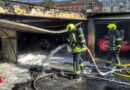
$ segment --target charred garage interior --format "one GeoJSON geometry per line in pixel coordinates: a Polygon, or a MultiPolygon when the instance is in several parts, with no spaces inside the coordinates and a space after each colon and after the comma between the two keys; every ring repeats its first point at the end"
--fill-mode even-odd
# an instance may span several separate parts
{"type": "Polygon", "coordinates": [[[130,12],[118,13],[90,13],[73,12],[54,8],[49,8],[44,6],[40,6],[31,4],[17,2],[13,1],[11,2],[8,0],[7,1],[1,0],[0,3],[0,38],[1,36],[0,45],[1,51],[0,56],[1,54],[0,67],[0,75],[5,83],[4,87],[0,87],[0,90],[34,90],[32,89],[41,90],[130,90],[130,74],[129,76],[130,70],[129,60],[130,44],[130,25],[129,27],[130,21],[130,12]],[[68,53],[65,45],[66,41],[66,36],[68,32],[66,29],[66,25],[72,23],[77,27],[82,27],[83,29],[84,35],[87,43],[85,43],[88,48],[87,50],[83,55],[84,62],[86,74],[81,73],[82,80],[78,82],[73,80],[74,74],[74,68],[75,70],[73,59],[73,53],[68,53]],[[108,23],[114,23],[117,25],[117,29],[124,31],[124,39],[123,46],[121,50],[121,60],[122,64],[120,69],[115,68],[114,62],[112,68],[107,68],[104,66],[106,61],[106,54],[108,46],[107,27],[108,23]]]}
{"type": "MultiPolygon", "coordinates": [[[[103,22],[95,24],[95,55],[98,56],[104,55],[102,54],[104,53],[105,54],[106,50],[107,52],[107,44],[108,45],[107,41],[103,43],[103,39],[104,40],[107,40],[107,34],[108,31],[106,27],[107,27],[108,23],[111,23],[109,22],[103,22]],[[106,45],[106,47],[104,46],[103,48],[103,44],[104,44],[106,45]],[[96,54],[97,52],[99,55],[96,54]]],[[[129,25],[129,21],[118,21],[120,22],[116,21],[115,22],[117,26],[118,24],[118,30],[123,30],[124,32],[124,40],[123,45],[121,50],[121,54],[125,54],[129,55],[129,50],[130,52],[129,46],[130,42],[130,38],[128,34],[130,33],[128,23],[129,25]]],[[[114,22],[113,20],[112,22],[114,22]]]]}
{"type": "Polygon", "coordinates": [[[130,38],[129,34],[130,34],[129,28],[130,28],[129,26],[130,22],[129,17],[129,13],[97,13],[93,14],[90,14],[90,20],[92,20],[94,24],[93,26],[93,30],[91,30],[93,35],[93,37],[91,37],[91,41],[92,40],[94,41],[90,43],[93,43],[93,48],[92,50],[96,58],[97,57],[104,58],[104,57],[106,54],[108,46],[108,41],[107,43],[108,38],[108,34],[107,36],[108,32],[107,25],[110,23],[115,23],[117,25],[117,29],[119,30],[123,30],[124,34],[123,32],[124,36],[124,40],[121,50],[121,56],[128,57],[129,57],[130,49],[130,38]]]}
{"type": "MultiPolygon", "coordinates": [[[[65,39],[67,32],[59,34],[57,33],[58,34],[45,33],[41,33],[37,32],[39,33],[25,32],[17,32],[18,45],[18,49],[21,50],[22,50],[33,47],[39,47],[39,49],[54,49],[57,45],[61,45],[61,44],[65,43],[65,39]]],[[[39,19],[37,20],[33,20],[33,22],[32,22],[29,20],[28,19],[28,23],[22,22],[22,23],[30,25],[37,27],[43,28],[47,30],[58,31],[56,32],[63,30],[67,29],[66,28],[66,24],[71,23],[76,23],[74,24],[81,22],[80,20],[70,20],[64,19],[66,20],[60,19],[45,19],[41,20],[43,19],[39,19]]]]}
{"type": "MultiPolygon", "coordinates": [[[[71,23],[79,24],[77,23],[82,22],[86,21],[84,20],[86,19],[74,19],[76,20],[71,19],[55,18],[46,18],[30,16],[28,18],[28,16],[4,14],[1,14],[0,18],[2,19],[5,19],[5,21],[3,20],[1,23],[1,29],[4,28],[6,28],[7,31],[9,30],[10,34],[9,37],[14,38],[15,36],[16,40],[15,46],[16,46],[14,51],[18,51],[15,53],[20,53],[20,51],[25,51],[35,47],[38,47],[40,49],[54,49],[54,46],[65,43],[65,41],[64,39],[67,33],[65,29],[66,29],[66,24],[71,23]],[[7,25],[6,21],[8,20],[10,20],[8,23],[7,25]],[[53,47],[51,45],[52,43],[53,47]],[[11,30],[13,31],[10,31],[11,30]]],[[[5,33],[1,32],[3,36],[3,37],[8,38],[5,33]]],[[[17,62],[17,60],[16,58],[14,62],[17,62]]],[[[9,50],[4,50],[4,52],[8,51],[9,50]]],[[[7,56],[3,56],[6,57],[7,59],[7,56]]],[[[81,28],[83,26],[82,24],[81,28]]],[[[13,59],[15,58],[14,56],[13,59]]],[[[3,46],[5,46],[4,44],[3,46]]],[[[11,46],[12,48],[12,45],[11,46]]]]}

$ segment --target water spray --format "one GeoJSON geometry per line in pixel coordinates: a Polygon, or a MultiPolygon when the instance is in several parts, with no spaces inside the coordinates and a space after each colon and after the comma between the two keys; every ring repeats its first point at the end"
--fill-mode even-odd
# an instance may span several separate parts
{"type": "Polygon", "coordinates": [[[61,45],[57,47],[53,50],[51,52],[45,59],[44,61],[43,59],[42,66],[46,67],[45,66],[49,65],[50,59],[52,56],[62,49],[67,45],[64,44],[62,45],[61,45]],[[47,61],[48,61],[48,62],[47,63],[47,61]]]}

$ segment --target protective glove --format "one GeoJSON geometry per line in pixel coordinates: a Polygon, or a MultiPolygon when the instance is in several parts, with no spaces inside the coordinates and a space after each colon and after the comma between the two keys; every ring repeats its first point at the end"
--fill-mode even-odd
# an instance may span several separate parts
{"type": "Polygon", "coordinates": [[[70,54],[72,51],[71,47],[67,44],[66,43],[67,50],[70,54]]]}
{"type": "Polygon", "coordinates": [[[81,47],[81,52],[85,52],[87,49],[86,45],[84,44],[82,44],[81,47]]]}
{"type": "Polygon", "coordinates": [[[120,53],[120,47],[117,47],[116,52],[116,53],[120,53]]]}

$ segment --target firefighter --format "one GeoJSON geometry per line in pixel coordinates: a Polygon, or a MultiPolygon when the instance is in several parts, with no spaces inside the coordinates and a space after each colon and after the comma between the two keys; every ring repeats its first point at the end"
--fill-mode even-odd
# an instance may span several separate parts
{"type": "Polygon", "coordinates": [[[111,68],[111,64],[112,62],[111,60],[114,56],[115,60],[116,66],[118,68],[120,68],[121,64],[119,56],[120,50],[123,40],[123,36],[119,30],[117,30],[117,28],[115,24],[110,24],[107,26],[108,30],[108,34],[109,38],[108,39],[109,43],[108,48],[107,59],[106,66],[110,68],[111,68]]]}
{"type": "Polygon", "coordinates": [[[81,57],[81,53],[86,51],[86,43],[82,29],[80,28],[77,29],[74,24],[68,24],[66,28],[68,30],[67,39],[68,44],[71,48],[71,50],[73,54],[73,59],[74,73],[75,74],[74,79],[78,81],[82,80],[81,79],[80,74],[82,70],[82,73],[86,73],[86,71],[84,67],[83,59],[81,57]]]}

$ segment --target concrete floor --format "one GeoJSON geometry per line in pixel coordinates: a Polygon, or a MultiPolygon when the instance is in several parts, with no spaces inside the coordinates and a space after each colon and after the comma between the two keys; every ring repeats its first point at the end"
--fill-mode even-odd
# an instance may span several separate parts
{"type": "MultiPolygon", "coordinates": [[[[33,66],[37,66],[41,65],[42,60],[44,60],[46,56],[51,52],[49,51],[34,51],[36,52],[30,51],[27,52],[19,55],[18,63],[17,65],[12,63],[6,62],[0,62],[0,76],[2,77],[4,85],[4,87],[0,87],[0,90],[21,90],[33,90],[31,86],[31,84],[34,78],[35,78],[39,75],[43,74],[44,73],[34,72],[30,72],[30,68],[33,66]],[[25,89],[19,89],[21,88],[27,88],[25,89]],[[26,86],[21,86],[21,85],[25,85],[26,86]]],[[[82,84],[80,83],[74,83],[74,85],[79,86],[74,88],[72,83],[72,87],[71,84],[66,87],[63,87],[59,90],[79,90],[81,86],[84,88],[81,90],[87,90],[85,89],[91,90],[95,90],[95,89],[91,87],[92,82],[99,83],[94,85],[95,88],[98,84],[100,86],[101,83],[105,82],[104,86],[102,86],[102,88],[106,88],[105,87],[108,89],[100,89],[101,87],[97,87],[100,88],[96,90],[118,90],[115,86],[120,87],[122,87],[122,89],[119,90],[122,90],[130,90],[130,88],[127,86],[126,89],[123,89],[125,88],[121,85],[130,85],[130,79],[128,78],[119,77],[112,74],[109,76],[103,77],[98,74],[94,67],[90,67],[94,65],[92,64],[89,65],[91,66],[87,66],[86,69],[91,69],[92,71],[93,72],[87,73],[84,77],[84,75],[82,76],[83,78],[82,84]],[[106,86],[108,82],[109,86],[111,85],[110,82],[111,82],[116,85],[114,86],[110,88],[114,88],[116,89],[109,89],[110,87],[107,87],[106,86]],[[83,87],[85,84],[89,85],[89,87],[83,87]],[[65,88],[67,89],[63,89],[63,88],[65,88]],[[88,82],[90,81],[91,83],[88,82]]],[[[58,70],[65,71],[73,73],[73,65],[72,67],[73,60],[72,55],[70,55],[64,50],[61,51],[49,59],[51,60],[50,63],[51,63],[48,67],[52,68],[48,71],[52,72],[56,72],[58,70]]],[[[96,61],[99,67],[103,67],[105,63],[105,60],[100,58],[95,58],[96,61]]],[[[66,79],[63,77],[58,77],[56,78],[60,78],[58,83],[60,86],[60,83],[64,81],[69,82],[72,80],[66,79]]],[[[125,63],[129,63],[129,60],[122,60],[124,64],[125,63]]],[[[38,82],[46,85],[43,81],[38,82]]],[[[86,64],[86,65],[90,62],[85,62],[86,64]]],[[[104,69],[100,68],[102,72],[104,69]]],[[[49,88],[46,90],[50,90],[50,88],[49,88]]],[[[52,80],[52,84],[54,83],[52,80]]],[[[57,79],[55,80],[54,78],[55,82],[57,79]]],[[[58,86],[57,88],[59,89],[58,86]]],[[[43,90],[41,89],[38,90],[43,90]]],[[[38,87],[40,88],[40,86],[38,87]]],[[[52,86],[53,88],[53,85],[52,86]]]]}

